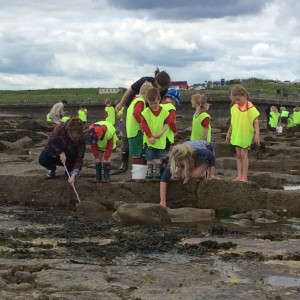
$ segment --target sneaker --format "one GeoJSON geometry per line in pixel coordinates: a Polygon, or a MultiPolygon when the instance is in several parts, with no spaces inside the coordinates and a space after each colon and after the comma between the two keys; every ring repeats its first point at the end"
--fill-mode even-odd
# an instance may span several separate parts
{"type": "Polygon", "coordinates": [[[51,178],[55,177],[55,170],[48,170],[47,175],[46,174],[47,178],[51,178]]]}

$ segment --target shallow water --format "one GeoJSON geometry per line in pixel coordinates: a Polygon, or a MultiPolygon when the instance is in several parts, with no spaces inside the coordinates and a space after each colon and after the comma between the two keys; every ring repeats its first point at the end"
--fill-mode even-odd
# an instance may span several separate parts
{"type": "Polygon", "coordinates": [[[285,185],[287,186],[283,186],[284,190],[300,190],[300,185],[285,185]]]}
{"type": "Polygon", "coordinates": [[[264,281],[265,284],[269,284],[274,286],[293,287],[300,287],[300,278],[298,278],[290,276],[269,276],[265,278],[264,281]]]}

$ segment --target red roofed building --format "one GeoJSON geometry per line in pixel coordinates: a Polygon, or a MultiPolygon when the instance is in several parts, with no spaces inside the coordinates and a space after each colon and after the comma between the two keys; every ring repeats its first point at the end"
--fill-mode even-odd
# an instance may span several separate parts
{"type": "Polygon", "coordinates": [[[188,89],[189,87],[188,83],[186,82],[188,81],[172,81],[171,83],[171,87],[175,88],[184,89],[188,89]]]}

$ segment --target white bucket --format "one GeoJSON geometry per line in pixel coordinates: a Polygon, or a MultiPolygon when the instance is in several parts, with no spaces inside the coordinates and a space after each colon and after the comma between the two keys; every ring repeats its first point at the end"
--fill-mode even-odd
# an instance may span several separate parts
{"type": "Polygon", "coordinates": [[[148,169],[147,165],[132,164],[132,179],[145,179],[147,172],[147,167],[148,169]]]}
{"type": "Polygon", "coordinates": [[[279,134],[281,134],[283,129],[282,126],[277,126],[276,128],[276,132],[279,134]]]}

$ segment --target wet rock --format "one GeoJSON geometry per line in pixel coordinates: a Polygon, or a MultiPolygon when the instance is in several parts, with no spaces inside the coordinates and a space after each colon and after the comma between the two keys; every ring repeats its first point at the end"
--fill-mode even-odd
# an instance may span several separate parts
{"type": "Polygon", "coordinates": [[[264,209],[257,209],[259,210],[254,210],[247,212],[248,217],[251,219],[256,221],[258,219],[275,220],[279,220],[280,217],[276,214],[271,211],[272,210],[264,209]]]}
{"type": "Polygon", "coordinates": [[[172,223],[179,223],[198,222],[204,220],[211,220],[215,218],[215,211],[211,209],[186,208],[184,207],[185,208],[169,209],[168,208],[168,212],[171,218],[172,223]]]}
{"type": "Polygon", "coordinates": [[[113,219],[125,226],[136,225],[158,225],[170,223],[171,219],[166,209],[159,204],[143,203],[137,204],[126,204],[119,206],[116,212],[112,215],[113,219]]]}
{"type": "Polygon", "coordinates": [[[95,202],[87,201],[82,201],[76,204],[76,209],[78,213],[82,214],[87,217],[91,219],[101,219],[102,216],[103,218],[103,212],[107,211],[107,208],[103,205],[99,203],[95,202]]]}
{"type": "Polygon", "coordinates": [[[9,142],[2,140],[0,142],[3,146],[7,148],[14,149],[28,147],[32,145],[32,139],[26,136],[14,142],[9,142]]]}
{"type": "Polygon", "coordinates": [[[265,218],[258,218],[254,220],[254,223],[257,224],[270,224],[279,222],[277,220],[273,220],[265,218]]]}
{"type": "Polygon", "coordinates": [[[247,219],[248,217],[249,216],[245,213],[240,213],[242,214],[236,214],[231,216],[231,218],[236,219],[247,219]]]}
{"type": "Polygon", "coordinates": [[[244,183],[234,182],[231,180],[204,180],[200,181],[197,192],[198,198],[198,202],[197,207],[202,208],[206,208],[217,209],[221,207],[229,207],[237,209],[239,212],[248,211],[254,208],[258,209],[261,208],[265,208],[266,204],[266,193],[260,190],[260,187],[256,183],[252,182],[244,183]]]}
{"type": "Polygon", "coordinates": [[[263,188],[276,189],[282,189],[284,180],[280,178],[281,177],[277,174],[266,172],[263,173],[255,174],[250,177],[252,181],[255,181],[259,186],[263,188]]]}
{"type": "Polygon", "coordinates": [[[270,190],[269,192],[268,190],[267,201],[267,208],[273,211],[279,212],[281,213],[285,212],[286,216],[300,216],[300,201],[297,201],[297,199],[300,199],[300,190],[282,190],[274,191],[270,190]]]}

